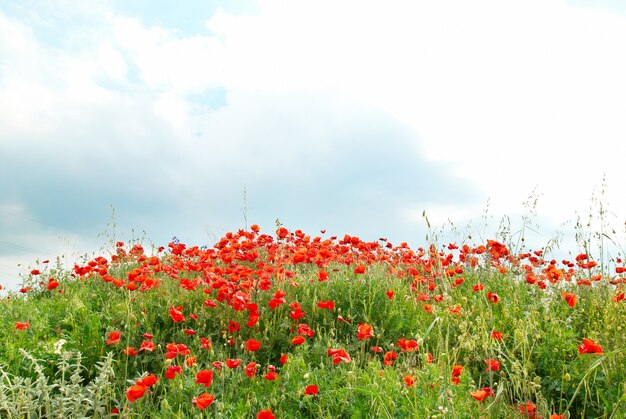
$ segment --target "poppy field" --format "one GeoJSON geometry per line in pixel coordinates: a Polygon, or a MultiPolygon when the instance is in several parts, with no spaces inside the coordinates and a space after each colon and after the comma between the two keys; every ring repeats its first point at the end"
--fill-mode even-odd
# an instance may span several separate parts
{"type": "Polygon", "coordinates": [[[166,246],[146,250],[140,243],[113,242],[109,252],[66,269],[53,261],[41,261],[24,279],[24,288],[0,300],[0,417],[15,418],[91,417],[160,418],[212,417],[237,418],[619,418],[626,418],[626,262],[615,257],[609,265],[595,261],[592,254],[580,253],[571,260],[553,260],[540,250],[514,254],[510,245],[491,239],[480,245],[463,244],[427,245],[412,250],[406,243],[392,244],[384,238],[369,242],[355,236],[331,237],[322,232],[313,236],[281,226],[267,235],[255,226],[226,234],[212,247],[191,246],[174,240],[166,246]]]}

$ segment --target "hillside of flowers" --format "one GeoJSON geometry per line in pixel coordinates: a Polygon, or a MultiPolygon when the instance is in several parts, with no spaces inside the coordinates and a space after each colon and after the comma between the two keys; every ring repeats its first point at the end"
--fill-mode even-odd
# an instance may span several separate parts
{"type": "Polygon", "coordinates": [[[22,289],[0,300],[0,417],[241,418],[437,418],[626,418],[626,267],[622,259],[614,258],[609,266],[599,264],[591,254],[581,253],[571,260],[553,260],[538,250],[513,255],[508,246],[493,239],[475,247],[467,244],[426,245],[413,250],[406,243],[392,244],[384,238],[369,243],[356,236],[329,237],[322,231],[317,237],[281,226],[266,235],[255,226],[227,234],[210,248],[188,245],[175,240],[163,247],[146,249],[139,243],[112,242],[110,252],[78,264],[68,271],[52,261],[42,261],[28,274],[22,289]]]}

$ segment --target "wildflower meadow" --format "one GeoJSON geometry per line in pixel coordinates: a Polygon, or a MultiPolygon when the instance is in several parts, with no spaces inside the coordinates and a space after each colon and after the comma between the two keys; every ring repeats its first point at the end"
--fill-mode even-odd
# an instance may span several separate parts
{"type": "Polygon", "coordinates": [[[578,252],[569,260],[553,260],[543,249],[514,252],[510,243],[493,239],[474,246],[466,243],[430,244],[417,248],[384,239],[366,242],[355,236],[312,235],[280,226],[267,234],[256,225],[226,234],[211,247],[199,247],[174,240],[165,246],[147,249],[139,242],[115,242],[106,253],[66,269],[54,261],[40,261],[24,278],[23,288],[0,300],[0,418],[72,418],[76,417],[163,418],[223,417],[228,418],[626,418],[626,262],[617,256],[608,263],[594,259],[591,251],[578,252]]]}

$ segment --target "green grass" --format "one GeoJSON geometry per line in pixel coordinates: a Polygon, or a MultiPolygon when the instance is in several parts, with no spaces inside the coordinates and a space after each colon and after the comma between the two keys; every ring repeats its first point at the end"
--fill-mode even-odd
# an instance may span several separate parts
{"type": "MultiPolygon", "coordinates": [[[[548,417],[557,414],[573,418],[621,418],[626,416],[626,302],[619,297],[625,282],[613,273],[574,266],[567,281],[564,276],[551,283],[547,277],[549,262],[539,257],[531,264],[529,255],[502,256],[495,254],[497,243],[462,251],[445,247],[421,251],[402,246],[386,248],[385,242],[365,243],[356,238],[324,239],[279,230],[276,238],[253,231],[229,233],[210,250],[174,243],[154,257],[146,256],[139,245],[115,246],[115,258],[101,258],[70,271],[41,264],[41,273],[29,275],[26,281],[32,290],[3,299],[0,320],[0,417],[109,417],[112,413],[129,418],[252,417],[269,408],[279,418],[441,417],[452,418],[548,417]],[[159,379],[132,403],[126,396],[127,389],[151,373],[159,379]],[[167,359],[168,343],[185,344],[190,353],[167,359]],[[315,333],[299,346],[291,343],[304,323],[315,333]],[[602,347],[602,353],[579,353],[583,339],[591,339],[602,347]],[[213,370],[213,381],[209,387],[195,383],[199,370],[213,370]],[[328,349],[344,349],[352,361],[335,364],[328,349]],[[214,396],[214,402],[203,410],[191,402],[205,392],[214,396]],[[360,323],[373,326],[373,336],[359,340],[357,334],[360,323]],[[403,351],[398,339],[415,340],[419,350],[403,351]],[[285,292],[284,302],[272,309],[269,304],[278,290],[285,292]],[[478,402],[471,393],[489,387],[493,394],[478,402]],[[165,377],[169,366],[179,365],[183,373],[170,380],[165,377]],[[251,352],[244,347],[248,338],[262,342],[259,351],[251,352]],[[564,291],[577,294],[577,305],[570,307],[562,295],[564,291]],[[169,310],[181,306],[185,321],[175,322],[169,310]],[[214,364],[240,358],[241,366],[232,369],[214,364]],[[605,276],[589,285],[576,282],[600,273],[605,276]],[[120,342],[106,345],[112,331],[121,331],[120,342]],[[454,365],[464,366],[456,384],[451,381],[454,365]],[[487,359],[499,360],[499,370],[486,371],[487,359]],[[154,351],[139,351],[143,341],[155,342],[154,351]],[[334,301],[333,310],[318,308],[318,301],[334,301]],[[244,373],[249,363],[257,363],[254,377],[244,373]],[[304,389],[314,383],[319,393],[305,396],[304,389]],[[385,366],[385,354],[395,352],[398,358],[385,366]],[[50,276],[59,282],[58,288],[47,289],[50,276]],[[255,310],[259,321],[251,326],[246,324],[255,310]],[[274,381],[264,378],[272,368],[278,375],[274,381]],[[519,406],[535,407],[536,413],[523,413],[519,406]],[[319,281],[318,271],[327,271],[329,280],[319,281]],[[123,353],[130,346],[139,352],[135,357],[123,353]],[[28,322],[30,326],[17,331],[16,322],[28,322]],[[304,315],[294,320],[297,303],[304,315]],[[502,333],[502,341],[492,338],[493,330],[502,333]],[[526,279],[530,273],[539,281],[531,285],[526,279]],[[354,273],[358,265],[365,266],[365,274],[354,273]],[[202,345],[201,338],[210,339],[211,345],[202,345]],[[241,327],[228,331],[233,321],[241,327]],[[404,377],[415,381],[409,387],[404,377]]],[[[554,264],[566,274],[569,267],[554,264]]]]}

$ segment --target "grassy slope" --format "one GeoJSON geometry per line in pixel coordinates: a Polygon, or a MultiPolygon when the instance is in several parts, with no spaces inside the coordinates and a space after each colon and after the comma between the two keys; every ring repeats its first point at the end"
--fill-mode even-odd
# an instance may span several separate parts
{"type": "Polygon", "coordinates": [[[122,417],[188,417],[195,415],[226,417],[253,417],[261,410],[270,408],[277,417],[526,417],[518,408],[531,401],[543,417],[566,412],[572,417],[623,417],[626,411],[626,332],[626,302],[615,300],[624,285],[610,285],[607,277],[588,286],[575,284],[577,279],[590,277],[590,271],[576,267],[569,282],[561,278],[544,289],[525,280],[530,272],[541,283],[548,261],[504,257],[499,259],[506,272],[495,265],[496,259],[478,249],[465,253],[462,261],[457,250],[426,253],[399,247],[391,249],[354,240],[315,241],[307,236],[292,233],[277,241],[257,233],[242,232],[225,237],[215,248],[204,251],[173,244],[157,258],[147,258],[138,246],[127,252],[118,247],[118,261],[94,262],[92,272],[66,272],[49,268],[32,279],[45,281],[25,295],[3,300],[0,320],[1,416],[19,415],[29,410],[44,415],[46,411],[61,412],[67,417],[75,415],[104,416],[118,408],[122,417]],[[160,379],[138,400],[131,404],[124,394],[134,381],[152,372],[160,379]],[[259,322],[252,327],[246,326],[252,309],[237,302],[236,293],[258,306],[259,322]],[[603,347],[603,354],[580,354],[578,348],[583,339],[592,339],[603,347]],[[122,352],[128,347],[139,349],[148,332],[157,348],[129,357],[122,352]],[[184,343],[191,352],[166,361],[167,343],[184,343]],[[215,395],[215,402],[203,412],[191,403],[203,391],[215,395]],[[307,324],[315,333],[301,345],[291,344],[300,324],[307,324]],[[213,382],[209,388],[195,383],[197,372],[206,368],[214,371],[213,382]],[[334,365],[328,349],[345,349],[352,362],[334,365]],[[493,388],[494,396],[476,402],[470,393],[485,387],[493,388]],[[357,338],[359,323],[373,326],[373,337],[361,340],[357,338]],[[212,362],[241,358],[238,368],[216,368],[212,362]],[[164,377],[168,366],[180,364],[183,373],[170,381],[164,377]],[[398,339],[416,340],[418,351],[402,351],[398,339]],[[285,291],[284,302],[272,310],[268,304],[278,290],[285,291]],[[181,307],[186,321],[176,323],[168,313],[172,307],[181,307]],[[575,292],[579,302],[570,308],[561,292],[575,292]],[[249,338],[262,342],[257,352],[247,351],[244,344],[249,338]],[[144,291],[127,289],[151,282],[145,278],[158,280],[158,285],[144,291]],[[457,385],[451,382],[453,365],[464,366],[457,385]],[[250,362],[257,362],[256,377],[249,378],[243,371],[250,362]],[[111,331],[122,331],[120,343],[105,343],[111,331]],[[486,359],[499,360],[499,371],[486,371],[486,359]],[[48,276],[59,280],[60,286],[49,291],[45,287],[48,276]],[[383,365],[386,352],[399,354],[393,365],[383,365]],[[274,365],[279,377],[272,382],[263,377],[274,365]],[[310,383],[319,386],[318,395],[302,394],[310,383]],[[299,303],[304,317],[293,320],[294,302],[299,303]],[[333,310],[318,308],[318,301],[334,301],[333,310]],[[211,348],[201,347],[201,337],[211,339],[211,348]],[[15,330],[17,322],[29,322],[30,328],[15,330]],[[329,280],[319,281],[319,270],[327,271],[329,280]],[[238,331],[227,330],[232,321],[241,324],[238,331]],[[67,341],[60,352],[53,347],[61,339],[67,341]],[[39,360],[36,367],[20,349],[39,360]],[[365,274],[354,273],[357,265],[366,266],[365,274]],[[503,333],[501,342],[492,337],[493,330],[503,333]],[[74,375],[77,352],[82,366],[74,375]],[[185,360],[195,355],[195,364],[188,366],[185,360]],[[406,386],[406,376],[414,378],[413,386],[406,386]],[[288,353],[288,361],[283,365],[279,358],[288,353]],[[210,298],[217,307],[204,304],[210,298]],[[485,289],[473,291],[481,283],[485,289]]]}

